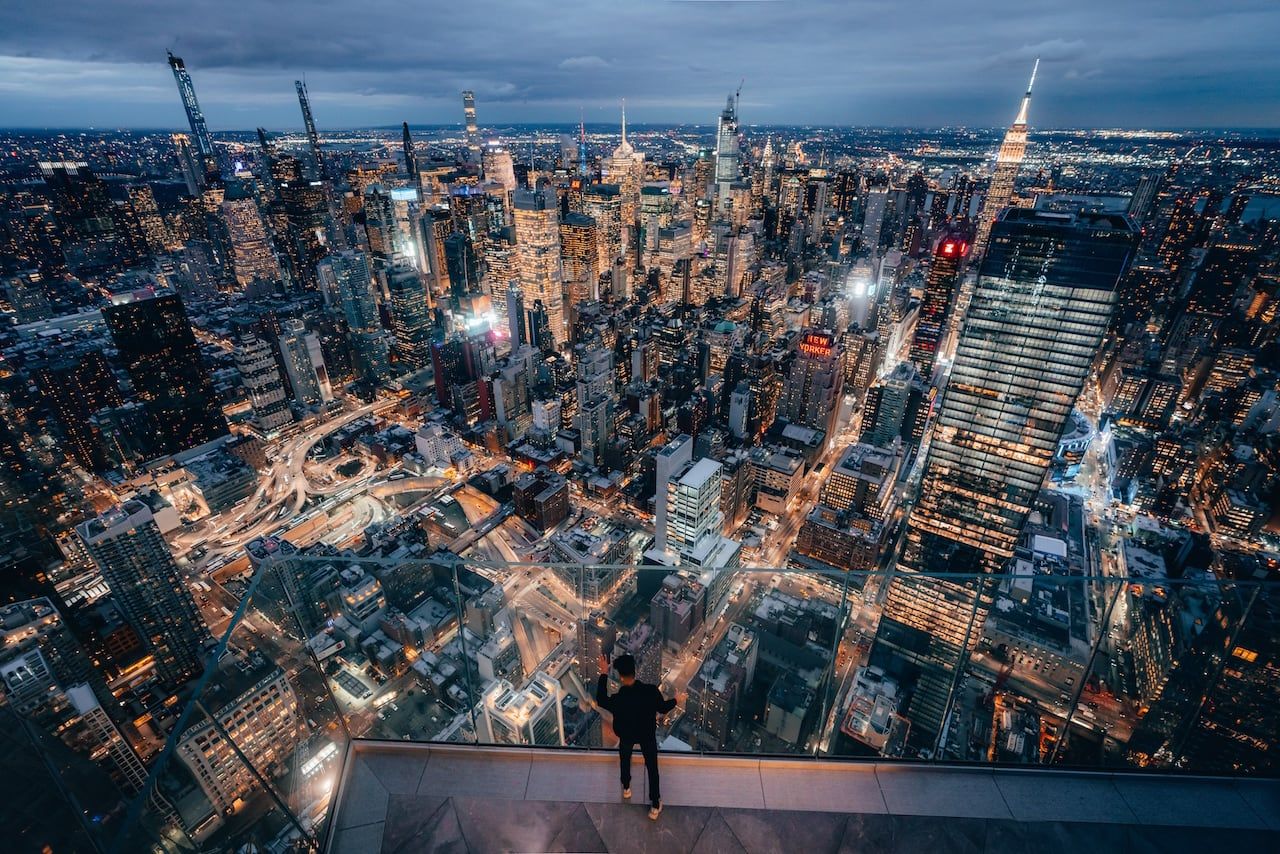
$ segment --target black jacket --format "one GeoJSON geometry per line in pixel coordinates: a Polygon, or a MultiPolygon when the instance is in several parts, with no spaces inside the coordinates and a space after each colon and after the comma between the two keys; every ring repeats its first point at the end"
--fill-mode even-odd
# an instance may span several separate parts
{"type": "Polygon", "coordinates": [[[608,674],[602,674],[598,680],[596,691],[596,704],[613,714],[613,730],[620,740],[630,738],[634,742],[655,737],[657,716],[671,711],[676,705],[675,699],[664,699],[657,686],[639,681],[623,686],[612,697],[608,693],[608,674]]]}

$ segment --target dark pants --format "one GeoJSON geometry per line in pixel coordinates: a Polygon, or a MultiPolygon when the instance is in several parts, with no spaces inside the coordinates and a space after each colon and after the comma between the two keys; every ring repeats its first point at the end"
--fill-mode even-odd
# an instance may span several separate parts
{"type": "Polygon", "coordinates": [[[648,792],[651,804],[656,807],[660,801],[659,774],[656,738],[653,734],[639,739],[625,737],[620,739],[619,748],[621,771],[621,782],[624,788],[629,788],[631,784],[631,759],[634,746],[639,744],[644,760],[648,779],[648,792]]]}

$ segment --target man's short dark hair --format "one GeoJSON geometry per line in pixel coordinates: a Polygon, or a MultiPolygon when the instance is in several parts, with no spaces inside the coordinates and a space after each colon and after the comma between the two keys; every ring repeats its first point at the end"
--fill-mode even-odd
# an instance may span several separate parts
{"type": "Polygon", "coordinates": [[[636,665],[634,657],[629,654],[624,654],[614,660],[613,666],[618,675],[624,677],[634,677],[636,672],[636,665]]]}

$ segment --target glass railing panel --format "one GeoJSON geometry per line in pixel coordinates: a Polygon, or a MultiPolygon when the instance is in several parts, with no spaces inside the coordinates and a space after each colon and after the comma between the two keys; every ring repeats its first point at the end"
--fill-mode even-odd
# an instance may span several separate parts
{"type": "Polygon", "coordinates": [[[443,553],[428,560],[362,557],[351,554],[325,558],[301,557],[296,562],[310,567],[311,580],[327,590],[315,599],[320,611],[297,628],[307,636],[306,646],[313,670],[320,670],[328,696],[314,695],[327,701],[328,708],[317,709],[315,720],[322,730],[336,726],[350,737],[375,739],[474,742],[474,706],[479,696],[474,663],[487,629],[500,614],[503,605],[501,585],[489,580],[494,570],[472,571],[457,557],[443,553]]]}
{"type": "Polygon", "coordinates": [[[1132,632],[1126,652],[1128,687],[1137,708],[1134,730],[1125,750],[1126,763],[1136,767],[1210,774],[1274,773],[1274,764],[1265,758],[1275,731],[1274,682],[1266,662],[1274,663],[1275,587],[1248,581],[1201,582],[1184,580],[1181,584],[1130,582],[1126,616],[1132,632]]]}
{"type": "MultiPolygon", "coordinates": [[[[678,706],[657,724],[664,749],[716,753],[1101,768],[1158,768],[1218,773],[1228,766],[1194,746],[1227,729],[1219,710],[1257,710],[1263,696],[1249,657],[1270,660],[1260,641],[1274,635],[1271,587],[1243,581],[1143,579],[1061,573],[1050,567],[999,575],[849,573],[800,567],[739,567],[717,574],[694,567],[567,561],[534,532],[506,532],[515,562],[485,550],[410,560],[342,556],[335,571],[308,570],[334,587],[311,614],[294,607],[278,577],[267,577],[235,627],[228,655],[255,649],[284,667],[312,749],[287,768],[271,763],[263,771],[289,812],[262,802],[263,815],[293,815],[319,838],[328,809],[317,779],[299,772],[316,754],[345,748],[346,739],[607,748],[615,745],[608,716],[595,707],[599,656],[633,655],[639,678],[656,683],[678,706]],[[355,592],[371,590],[373,606],[363,606],[355,592]]],[[[1235,756],[1230,767],[1263,768],[1266,761],[1235,756]]]]}
{"type": "Polygon", "coordinates": [[[0,825],[33,850],[99,851],[119,825],[118,814],[128,794],[110,776],[109,769],[97,763],[59,737],[46,725],[47,717],[27,711],[20,713],[11,702],[0,706],[0,825]]]}
{"type": "MultiPolygon", "coordinates": [[[[1061,589],[1053,592],[1056,600],[1067,609],[1054,611],[1068,631],[1059,644],[1042,643],[1032,650],[1037,656],[1036,664],[1053,673],[1056,696],[1050,699],[1049,714],[1042,714],[1041,764],[1094,768],[1124,766],[1126,746],[1132,735],[1139,708],[1132,691],[1127,688],[1127,655],[1131,635],[1126,616],[1132,590],[1121,578],[1105,577],[1060,580],[1061,589]]],[[[999,761],[998,754],[987,761],[999,761]]]]}
{"type": "MultiPolygon", "coordinates": [[[[244,665],[254,667],[259,656],[268,664],[259,679],[255,706],[263,702],[264,725],[276,734],[275,741],[292,746],[268,748],[254,730],[251,737],[236,739],[262,779],[270,782],[271,814],[275,822],[272,839],[322,840],[353,725],[372,718],[381,701],[378,690],[403,662],[392,640],[369,647],[359,643],[354,628],[373,629],[372,621],[349,613],[346,598],[331,589],[331,568],[283,557],[265,563],[262,577],[233,633],[228,658],[221,666],[233,680],[244,665]]],[[[378,602],[376,586],[350,581],[348,587],[369,592],[371,602],[378,602]]],[[[265,846],[271,839],[254,840],[265,846]]]]}
{"type": "Polygon", "coordinates": [[[932,756],[939,739],[951,689],[960,660],[960,650],[970,626],[974,593],[961,582],[940,580],[904,573],[892,578],[861,573],[815,574],[782,572],[778,584],[784,588],[800,585],[800,597],[816,597],[835,621],[823,640],[829,675],[823,689],[824,702],[819,704],[821,717],[812,751],[828,756],[868,757],[882,755],[917,758],[932,756]],[[947,600],[954,618],[945,642],[930,633],[941,630],[928,620],[928,602],[947,600]]]}
{"type": "Polygon", "coordinates": [[[1029,557],[1017,563],[1017,573],[982,580],[986,594],[977,611],[972,639],[951,701],[947,748],[940,758],[969,762],[993,762],[1011,765],[1038,765],[1051,761],[1064,736],[1071,713],[1093,662],[1093,652],[1115,585],[1093,582],[1079,574],[1072,575],[1059,554],[1054,559],[1029,557]]]}
{"type": "MultiPolygon", "coordinates": [[[[357,710],[344,710],[331,687],[334,680],[329,670],[340,665],[334,649],[326,641],[336,615],[331,601],[310,598],[316,613],[304,614],[295,595],[307,568],[290,562],[265,560],[237,583],[208,588],[201,616],[215,632],[201,673],[171,693],[158,693],[152,682],[117,691],[134,702],[153,700],[133,722],[130,735],[145,766],[144,781],[123,812],[124,818],[103,849],[111,851],[303,850],[317,845],[323,834],[349,741],[348,724],[357,710]]],[[[318,592],[306,587],[307,598],[318,592]]]]}
{"type": "Polygon", "coordinates": [[[478,645],[467,626],[476,624],[464,606],[467,591],[487,581],[454,568],[461,561],[442,558],[434,561],[358,560],[351,564],[379,581],[379,598],[367,604],[354,595],[346,595],[346,617],[335,621],[342,626],[345,651],[335,656],[337,664],[326,666],[331,690],[343,708],[352,737],[409,741],[473,741],[474,657],[478,645]]]}
{"type": "Polygon", "coordinates": [[[835,608],[834,622],[827,636],[821,639],[826,649],[827,665],[824,682],[821,687],[818,717],[813,723],[813,735],[808,744],[813,755],[819,757],[830,754],[839,740],[841,729],[851,698],[859,668],[864,662],[863,642],[867,605],[866,596],[875,594],[867,588],[867,574],[852,572],[824,573],[817,575],[816,586],[826,603],[835,608]]]}
{"type": "MultiPolygon", "coordinates": [[[[1201,643],[1216,674],[1195,713],[1186,717],[1159,756],[1161,768],[1173,767],[1201,774],[1249,776],[1275,776],[1278,769],[1274,758],[1276,737],[1280,730],[1280,710],[1276,702],[1277,663],[1280,659],[1280,587],[1255,583],[1229,582],[1223,585],[1236,594],[1229,598],[1224,590],[1219,619],[1205,634],[1201,643]]],[[[1245,567],[1231,566],[1228,571],[1243,569],[1242,576],[1270,561],[1251,556],[1239,556],[1245,567]]]]}

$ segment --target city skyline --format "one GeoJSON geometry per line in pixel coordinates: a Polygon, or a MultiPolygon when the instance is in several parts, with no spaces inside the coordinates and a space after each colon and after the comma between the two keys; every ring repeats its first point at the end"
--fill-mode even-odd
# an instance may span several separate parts
{"type": "Polygon", "coordinates": [[[476,22],[470,10],[421,11],[388,4],[364,16],[298,16],[289,7],[246,5],[230,21],[220,8],[196,1],[169,11],[129,2],[50,17],[22,1],[0,15],[0,127],[177,127],[181,120],[162,61],[166,49],[183,56],[198,85],[211,130],[299,127],[292,83],[306,76],[319,124],[330,129],[400,124],[460,124],[458,92],[475,90],[481,125],[540,122],[613,122],[619,100],[628,99],[634,123],[704,123],[715,104],[744,79],[742,109],[750,123],[855,126],[1006,126],[1008,97],[1037,55],[1043,59],[1037,113],[1041,127],[1275,127],[1280,124],[1280,64],[1267,38],[1280,24],[1275,4],[1240,0],[1210,13],[1194,1],[1129,6],[1089,2],[1058,13],[1025,15],[1020,4],[989,2],[959,18],[947,4],[929,3],[907,16],[865,4],[690,2],[564,11],[528,6],[476,22]],[[378,23],[393,13],[402,25],[391,32],[378,23]],[[540,50],[513,49],[531,37],[540,50]],[[841,30],[852,34],[848,41],[828,38],[841,30]],[[917,20],[938,20],[937,27],[917,27],[917,20]]]}
{"type": "MultiPolygon", "coordinates": [[[[461,842],[471,850],[621,850],[598,809],[634,810],[628,793],[551,783],[549,746],[563,777],[628,749],[625,709],[601,698],[629,672],[663,697],[642,752],[674,771],[666,830],[720,820],[670,850],[729,850],[774,810],[782,757],[793,755],[787,801],[849,843],[867,803],[912,847],[895,805],[908,789],[995,853],[1031,843],[975,821],[1026,820],[1026,767],[1037,766],[1034,822],[1140,824],[1149,831],[1256,827],[1277,797],[1280,631],[1280,144],[1269,131],[1045,130],[1068,115],[1142,122],[1184,91],[1152,71],[1175,52],[1222,108],[1193,99],[1180,116],[1231,115],[1230,74],[1271,71],[1252,51],[1269,9],[1241,0],[1209,17],[1178,3],[1108,11],[1109,39],[1077,38],[1082,23],[996,1],[934,25],[889,6],[697,0],[566,11],[518,1],[488,25],[453,7],[423,25],[416,8],[292,16],[255,3],[210,23],[203,0],[146,19],[126,0],[104,21],[96,9],[39,18],[24,36],[0,33],[0,118],[23,99],[126,122],[162,99],[166,131],[0,132],[0,729],[4,835],[54,851],[405,851],[461,842]],[[991,129],[780,125],[791,116],[860,115],[891,90],[903,115],[990,115],[991,129]],[[94,44],[68,75],[2,76],[16,44],[42,45],[21,62],[48,70],[95,22],[94,44]],[[552,836],[515,804],[552,788],[577,829],[552,836]],[[691,817],[719,757],[742,756],[712,786],[732,812],[691,817]],[[475,783],[503,779],[513,769],[502,806],[472,807],[475,783]],[[210,25],[199,40],[150,43],[173,20],[210,25]],[[984,763],[987,794],[941,763],[984,763]],[[1081,800],[1079,769],[1096,770],[1097,808],[1081,800]],[[1170,795],[1134,796],[1158,770],[1170,795]],[[839,762],[875,762],[831,785],[839,762]],[[344,121],[378,113],[377,127],[343,131],[344,121]],[[647,125],[663,109],[697,125],[647,125]],[[1205,43],[1191,51],[1174,23],[1205,43]]],[[[1271,79],[1247,81],[1250,116],[1272,116],[1271,79]]],[[[656,775],[640,793],[661,814],[656,775]]]]}

